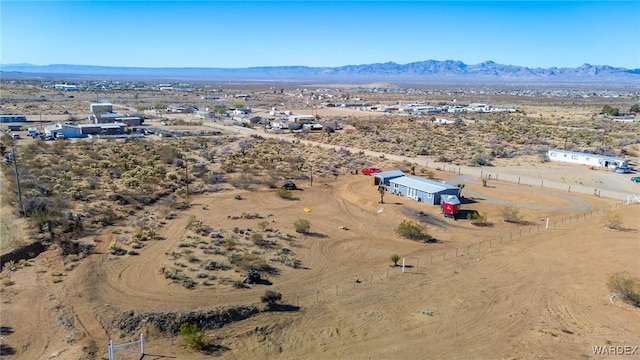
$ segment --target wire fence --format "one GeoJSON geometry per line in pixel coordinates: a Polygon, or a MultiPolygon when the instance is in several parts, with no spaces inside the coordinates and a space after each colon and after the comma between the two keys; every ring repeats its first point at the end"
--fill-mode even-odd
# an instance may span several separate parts
{"type": "Polygon", "coordinates": [[[341,281],[333,286],[318,286],[314,292],[291,294],[286,300],[289,304],[299,306],[314,306],[335,301],[336,297],[355,295],[363,290],[379,286],[391,285],[402,279],[404,275],[428,274],[430,268],[440,267],[444,264],[453,264],[479,260],[483,255],[517,243],[545,232],[568,227],[568,225],[583,222],[619,209],[626,204],[623,200],[612,204],[573,214],[545,219],[544,223],[523,225],[518,228],[465,244],[458,244],[446,245],[443,249],[433,250],[419,256],[408,256],[398,261],[398,266],[393,266],[390,259],[390,266],[383,266],[360,269],[358,273],[341,281]]]}
{"type": "Polygon", "coordinates": [[[521,185],[544,188],[582,194],[599,196],[619,200],[626,200],[630,194],[621,192],[595,188],[579,184],[568,184],[541,179],[537,179],[518,175],[504,174],[482,168],[469,167],[465,166],[456,166],[444,164],[439,165],[439,163],[427,162],[425,166],[444,171],[460,175],[467,175],[476,176],[486,180],[501,181],[521,185]]]}

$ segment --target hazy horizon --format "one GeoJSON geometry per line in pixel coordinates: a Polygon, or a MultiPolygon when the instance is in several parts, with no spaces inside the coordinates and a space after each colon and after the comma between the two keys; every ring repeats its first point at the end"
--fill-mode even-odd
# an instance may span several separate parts
{"type": "MultiPolygon", "coordinates": [[[[259,66],[261,65],[238,68],[206,67],[172,66],[170,67],[134,66],[110,65],[77,64],[65,64],[61,63],[51,64],[15,63],[0,63],[0,66],[32,66],[36,67],[59,66],[90,67],[121,68],[159,69],[214,69],[231,70],[249,68],[264,68],[293,67],[326,68],[330,68],[348,66],[373,65],[380,64],[382,63],[353,64],[346,64],[335,66],[317,66],[295,65],[279,65],[259,66]]],[[[401,66],[413,63],[418,63],[430,61],[461,61],[452,59],[442,60],[427,59],[409,63],[398,63],[393,61],[389,61],[386,63],[394,63],[401,66]]],[[[599,66],[612,66],[608,64],[592,64],[584,63],[574,67],[567,67],[553,66],[548,68],[577,68],[584,65],[599,66]]],[[[497,64],[500,64],[492,60],[486,60],[481,62],[471,64],[462,61],[466,65],[470,66],[492,61],[497,64]]],[[[515,66],[522,66],[518,64],[502,64],[500,65],[515,66]]],[[[634,70],[638,68],[627,68],[625,69],[634,70]]],[[[535,69],[533,66],[529,68],[535,69]]]]}
{"type": "Polygon", "coordinates": [[[330,67],[391,62],[405,64],[429,60],[453,60],[475,65],[490,60],[500,64],[540,68],[563,67],[574,68],[586,63],[631,69],[640,68],[640,1],[597,2],[455,1],[451,2],[333,1],[204,1],[184,2],[162,1],[26,1],[2,1],[0,16],[2,64],[67,65],[161,68],[235,68],[289,66],[330,67]]]}

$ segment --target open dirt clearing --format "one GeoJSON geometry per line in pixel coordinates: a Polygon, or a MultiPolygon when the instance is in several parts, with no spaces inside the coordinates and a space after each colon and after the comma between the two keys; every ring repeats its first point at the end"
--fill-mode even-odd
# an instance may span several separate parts
{"type": "MultiPolygon", "coordinates": [[[[464,220],[443,219],[436,208],[391,195],[385,196],[385,204],[379,204],[379,195],[365,176],[343,176],[334,181],[317,180],[312,188],[300,182],[295,201],[280,200],[271,191],[223,192],[193,198],[192,207],[171,220],[160,231],[165,240],[150,242],[137,256],[110,257],[106,250],[114,228],[107,228],[97,239],[97,251],[68,272],[54,249],[28,262],[16,272],[3,273],[2,309],[3,349],[13,349],[15,359],[74,359],[106,356],[106,344],[120,335],[110,322],[111,316],[127,311],[180,311],[234,304],[257,304],[266,288],[282,292],[283,303],[300,306],[300,311],[263,313],[206,334],[214,343],[222,346],[221,358],[385,359],[400,356],[407,358],[572,358],[593,356],[592,345],[639,345],[640,313],[610,303],[606,282],[609,274],[626,269],[638,276],[639,237],[636,219],[640,217],[640,206],[623,205],[601,198],[550,191],[531,191],[529,187],[497,182],[490,188],[471,183],[464,189],[475,202],[462,207],[489,213],[491,228],[476,228],[464,220]],[[198,286],[191,291],[169,281],[159,272],[169,253],[177,248],[191,214],[214,228],[255,227],[259,220],[232,220],[228,216],[245,212],[271,213],[270,226],[294,235],[292,222],[302,217],[310,221],[312,235],[299,236],[292,248],[303,267],[296,269],[280,266],[280,275],[267,277],[273,285],[255,285],[248,289],[198,286]],[[422,210],[426,215],[414,218],[429,223],[430,233],[440,241],[434,244],[422,244],[400,238],[393,232],[399,221],[422,210]],[[501,202],[522,204],[521,214],[531,227],[503,223],[498,216],[501,202]],[[627,231],[606,230],[603,220],[610,212],[621,215],[627,231]],[[392,253],[401,254],[411,266],[404,275],[399,267],[389,267],[392,253]],[[543,219],[551,217],[552,228],[545,231],[543,219]],[[239,193],[244,200],[233,199],[239,193]]],[[[171,338],[146,326],[146,353],[182,359],[210,358],[185,348],[180,337],[171,338]]],[[[245,273],[230,272],[230,276],[240,281],[245,273]]]]}

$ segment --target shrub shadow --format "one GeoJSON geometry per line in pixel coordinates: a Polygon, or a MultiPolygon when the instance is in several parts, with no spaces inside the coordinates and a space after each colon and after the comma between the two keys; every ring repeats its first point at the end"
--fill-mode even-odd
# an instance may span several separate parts
{"type": "Polygon", "coordinates": [[[266,311],[273,312],[295,312],[300,310],[300,307],[298,306],[293,305],[289,304],[271,304],[268,310],[266,311]]]}
{"type": "Polygon", "coordinates": [[[223,345],[219,345],[209,344],[206,349],[203,349],[203,352],[208,355],[215,356],[215,357],[222,356],[224,352],[231,350],[230,348],[223,345]]]}
{"type": "Polygon", "coordinates": [[[307,236],[317,238],[328,238],[329,236],[325,234],[313,232],[309,232],[304,234],[307,236]]]}
{"type": "Polygon", "coordinates": [[[15,349],[12,347],[4,344],[0,344],[0,356],[2,356],[15,355],[16,353],[15,349]]]}

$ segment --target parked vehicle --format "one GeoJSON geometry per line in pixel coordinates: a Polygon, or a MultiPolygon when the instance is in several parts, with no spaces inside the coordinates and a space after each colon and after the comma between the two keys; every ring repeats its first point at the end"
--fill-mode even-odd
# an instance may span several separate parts
{"type": "Polygon", "coordinates": [[[377,168],[371,167],[367,167],[360,170],[363,175],[368,175],[368,176],[381,172],[381,170],[377,168]]]}
{"type": "Polygon", "coordinates": [[[622,167],[617,167],[615,170],[616,173],[625,174],[630,173],[631,171],[631,169],[627,166],[620,166],[622,167]]]}
{"type": "Polygon", "coordinates": [[[261,277],[257,270],[254,270],[252,269],[248,271],[248,274],[244,281],[244,283],[249,284],[258,283],[261,281],[261,277]]]}
{"type": "Polygon", "coordinates": [[[640,181],[640,176],[635,176],[637,177],[632,177],[631,180],[632,182],[639,183],[640,181]]]}
{"type": "Polygon", "coordinates": [[[12,134],[12,136],[11,134],[12,138],[18,140],[16,139],[20,139],[20,135],[18,134],[12,134]]]}
{"type": "Polygon", "coordinates": [[[288,190],[296,190],[297,188],[297,186],[290,180],[286,180],[281,184],[281,188],[288,190]]]}

